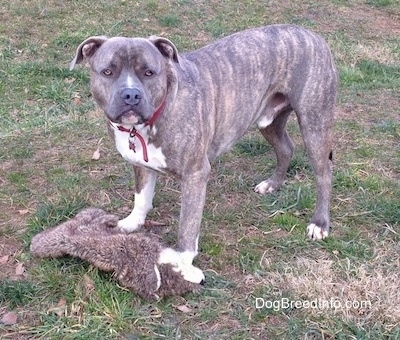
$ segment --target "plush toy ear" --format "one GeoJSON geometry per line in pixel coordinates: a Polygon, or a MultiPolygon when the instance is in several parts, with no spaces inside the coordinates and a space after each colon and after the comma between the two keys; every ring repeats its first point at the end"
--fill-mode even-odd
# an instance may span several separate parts
{"type": "Polygon", "coordinates": [[[149,37],[150,42],[152,42],[160,52],[162,55],[172,60],[177,63],[179,63],[179,58],[178,51],[175,45],[169,40],[165,38],[154,36],[150,36],[152,37],[149,37]]]}
{"type": "Polygon", "coordinates": [[[107,40],[107,36],[94,36],[87,39],[81,43],[78,47],[76,51],[76,54],[73,60],[71,61],[70,66],[70,70],[74,69],[75,65],[80,63],[85,59],[87,59],[93,56],[94,54],[103,43],[107,40]]]}

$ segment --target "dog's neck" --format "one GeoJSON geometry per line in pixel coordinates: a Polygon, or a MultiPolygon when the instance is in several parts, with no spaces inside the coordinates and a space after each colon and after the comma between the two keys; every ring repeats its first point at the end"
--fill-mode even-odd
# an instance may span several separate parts
{"type": "MultiPolygon", "coordinates": [[[[136,136],[141,144],[143,152],[143,160],[147,163],[149,159],[148,160],[148,155],[146,143],[145,139],[143,137],[138,131],[135,125],[134,125],[130,128],[126,128],[125,126],[121,125],[115,124],[109,120],[109,125],[114,128],[118,129],[120,131],[129,133],[129,137],[133,140],[136,136]]],[[[144,127],[148,127],[146,126],[152,127],[154,123],[164,109],[166,101],[166,97],[165,96],[161,104],[151,117],[149,121],[147,121],[144,125],[144,127]]],[[[129,148],[134,152],[136,152],[134,143],[130,141],[129,142],[129,148]]]]}
{"type": "Polygon", "coordinates": [[[165,106],[166,102],[166,96],[165,96],[162,102],[158,108],[153,114],[149,121],[145,123],[145,126],[149,126],[151,127],[159,116],[163,110],[165,106]]]}

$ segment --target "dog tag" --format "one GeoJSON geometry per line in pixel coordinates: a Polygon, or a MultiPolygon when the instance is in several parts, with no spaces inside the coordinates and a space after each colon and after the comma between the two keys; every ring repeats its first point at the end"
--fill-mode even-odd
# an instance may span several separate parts
{"type": "Polygon", "coordinates": [[[135,146],[133,138],[131,139],[129,139],[129,149],[133,151],[134,152],[136,152],[135,146]]]}

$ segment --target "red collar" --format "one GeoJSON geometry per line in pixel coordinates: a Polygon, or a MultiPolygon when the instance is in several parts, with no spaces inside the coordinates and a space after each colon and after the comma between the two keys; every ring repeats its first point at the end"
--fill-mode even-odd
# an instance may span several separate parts
{"type": "Polygon", "coordinates": [[[155,121],[159,116],[163,110],[165,106],[166,102],[166,97],[164,97],[164,98],[158,109],[156,110],[148,122],[145,123],[145,126],[149,126],[151,127],[153,125],[155,121]]]}
{"type": "MultiPolygon", "coordinates": [[[[136,137],[138,138],[141,144],[143,152],[143,158],[145,162],[148,162],[148,156],[146,143],[142,135],[136,130],[135,126],[134,126],[130,129],[123,127],[125,126],[119,125],[114,125],[109,119],[109,124],[113,127],[115,127],[120,131],[129,133],[130,140],[129,141],[129,148],[135,152],[136,152],[135,147],[135,145],[132,140],[136,137]]],[[[166,101],[166,97],[165,97],[162,102],[161,104],[151,117],[150,120],[145,123],[144,126],[152,126],[163,110],[165,106],[166,101]]]]}

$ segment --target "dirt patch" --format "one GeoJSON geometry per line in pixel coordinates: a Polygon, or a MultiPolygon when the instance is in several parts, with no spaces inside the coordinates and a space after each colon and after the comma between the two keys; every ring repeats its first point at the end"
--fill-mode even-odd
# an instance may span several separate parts
{"type": "Polygon", "coordinates": [[[298,10],[298,16],[307,19],[317,26],[317,31],[326,37],[330,46],[334,52],[336,59],[352,64],[364,59],[374,60],[384,64],[398,65],[399,57],[395,45],[395,41],[400,33],[400,13],[394,13],[376,9],[363,4],[356,4],[351,6],[342,6],[338,7],[333,5],[327,6],[320,8],[309,7],[298,10]],[[363,37],[354,42],[353,36],[363,37]],[[344,34],[348,40],[340,38],[344,34]]]}
{"type": "Polygon", "coordinates": [[[339,7],[335,6],[324,6],[324,8],[319,8],[308,7],[304,10],[299,10],[302,17],[307,18],[318,24],[318,29],[320,32],[329,33],[338,30],[342,30],[348,27],[354,29],[356,28],[371,37],[392,35],[400,34],[400,14],[390,13],[370,7],[364,4],[358,4],[351,6],[343,6],[339,7]]]}
{"type": "Polygon", "coordinates": [[[400,14],[391,14],[387,12],[378,10],[364,5],[357,5],[357,7],[349,8],[343,8],[342,12],[344,16],[348,18],[349,20],[357,18],[356,20],[361,23],[364,23],[366,27],[370,28],[369,32],[375,36],[383,35],[387,35],[391,33],[395,35],[400,34],[400,14]]]}

